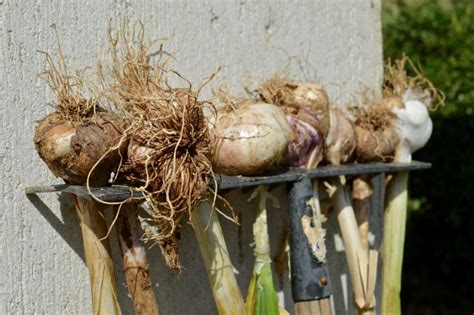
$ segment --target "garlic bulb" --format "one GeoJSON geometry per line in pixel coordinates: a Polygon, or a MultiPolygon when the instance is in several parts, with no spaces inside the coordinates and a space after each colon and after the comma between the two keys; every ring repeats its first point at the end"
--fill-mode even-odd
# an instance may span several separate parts
{"type": "Polygon", "coordinates": [[[339,165],[349,161],[356,147],[356,134],[352,123],[344,114],[340,109],[334,108],[330,108],[330,128],[326,140],[326,160],[333,165],[339,165]]]}
{"type": "Polygon", "coordinates": [[[410,154],[421,148],[426,144],[431,136],[433,125],[427,108],[425,104],[417,100],[409,100],[404,103],[404,108],[394,108],[393,112],[397,115],[398,119],[396,126],[400,136],[400,147],[397,153],[403,155],[397,160],[408,162],[412,159],[410,154]]]}
{"type": "Polygon", "coordinates": [[[214,170],[220,173],[230,175],[259,173],[278,162],[285,153],[292,136],[290,127],[282,110],[276,106],[264,103],[255,103],[253,104],[246,104],[232,111],[218,111],[215,124],[211,131],[216,140],[211,154],[214,170]]]}
{"type": "MultiPolygon", "coordinates": [[[[101,183],[107,180],[112,169],[118,165],[120,158],[118,150],[107,151],[118,144],[125,128],[125,121],[115,114],[107,112],[99,112],[96,116],[83,119],[83,121],[74,123],[63,118],[57,113],[52,113],[39,122],[35,132],[34,139],[37,151],[54,175],[62,178],[70,183],[79,184],[84,183],[89,173],[98,160],[101,159],[101,163],[95,168],[92,177],[94,182],[101,183]]],[[[120,150],[123,155],[127,145],[125,141],[120,150]]]]}
{"type": "Polygon", "coordinates": [[[308,163],[311,154],[314,154],[314,150],[318,149],[316,153],[321,156],[318,159],[318,163],[322,156],[322,141],[320,136],[313,126],[291,115],[287,115],[287,119],[292,130],[292,138],[288,146],[288,149],[286,157],[286,163],[291,166],[300,167],[304,167],[308,163]]]}

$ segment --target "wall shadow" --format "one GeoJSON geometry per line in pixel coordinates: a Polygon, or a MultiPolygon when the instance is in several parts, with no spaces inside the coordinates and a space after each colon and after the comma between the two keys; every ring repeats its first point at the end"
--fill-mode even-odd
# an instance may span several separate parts
{"type": "Polygon", "coordinates": [[[82,238],[79,225],[73,208],[71,204],[69,195],[65,193],[61,193],[58,198],[60,205],[61,219],[57,217],[54,213],[41,199],[37,194],[26,194],[27,198],[50,225],[61,237],[77,255],[84,263],[85,261],[82,245],[82,238]]]}

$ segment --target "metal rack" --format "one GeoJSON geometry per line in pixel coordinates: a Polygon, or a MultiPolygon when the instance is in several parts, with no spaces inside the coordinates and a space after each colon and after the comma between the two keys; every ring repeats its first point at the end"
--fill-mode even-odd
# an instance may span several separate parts
{"type": "MultiPolygon", "coordinates": [[[[298,168],[281,168],[272,170],[257,176],[234,176],[216,175],[217,190],[223,190],[241,188],[267,184],[267,185],[284,183],[288,184],[288,210],[290,229],[290,255],[292,270],[292,275],[291,279],[293,300],[296,302],[327,301],[331,293],[331,285],[329,281],[328,273],[325,263],[317,260],[314,256],[301,227],[301,218],[305,215],[309,215],[311,210],[307,203],[313,194],[310,178],[327,178],[341,176],[347,176],[367,174],[379,174],[430,169],[432,164],[424,162],[414,161],[410,163],[381,163],[349,164],[338,166],[323,166],[310,170],[306,170],[298,168]]],[[[91,187],[90,190],[96,199],[108,202],[118,202],[133,199],[141,199],[144,195],[132,187],[122,186],[111,186],[109,187],[91,187]]],[[[34,186],[25,188],[26,194],[32,194],[58,192],[70,193],[87,200],[93,200],[87,187],[75,185],[52,185],[50,186],[34,186]]]]}
{"type": "MultiPolygon", "coordinates": [[[[281,168],[273,170],[257,176],[236,176],[216,175],[217,186],[218,190],[223,190],[241,188],[255,186],[265,184],[273,184],[294,182],[306,176],[310,178],[326,178],[330,177],[366,174],[391,173],[405,171],[411,171],[422,170],[431,168],[431,164],[424,162],[414,161],[410,163],[382,163],[350,164],[335,166],[331,165],[319,167],[308,171],[300,168],[281,168]]],[[[96,198],[108,202],[117,202],[129,199],[132,197],[138,199],[143,197],[140,192],[135,191],[133,187],[121,186],[111,186],[107,187],[91,187],[90,189],[96,198]]],[[[56,192],[65,192],[74,194],[85,199],[92,199],[86,187],[84,186],[59,184],[60,185],[40,186],[33,186],[25,188],[25,194],[32,194],[56,192]]]]}

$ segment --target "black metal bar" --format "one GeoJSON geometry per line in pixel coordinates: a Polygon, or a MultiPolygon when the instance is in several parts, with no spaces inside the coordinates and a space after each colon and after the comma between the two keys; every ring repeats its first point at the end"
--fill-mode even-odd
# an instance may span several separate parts
{"type": "MultiPolygon", "coordinates": [[[[336,166],[331,165],[319,167],[308,171],[303,169],[297,168],[276,169],[257,176],[236,176],[216,175],[219,190],[250,187],[265,184],[286,183],[296,181],[305,176],[312,178],[322,178],[363,174],[386,173],[405,171],[411,171],[429,169],[432,164],[423,162],[414,161],[410,163],[381,163],[351,164],[336,166]]],[[[131,198],[139,198],[143,197],[141,193],[133,190],[133,188],[124,186],[113,186],[109,187],[95,187],[90,189],[97,199],[109,202],[118,202],[131,198]]],[[[45,186],[29,187],[25,189],[26,194],[52,192],[66,192],[74,194],[82,198],[91,199],[89,192],[85,186],[65,185],[54,185],[52,186],[45,186]]]]}
{"type": "Polygon", "coordinates": [[[314,255],[307,237],[304,232],[302,222],[303,215],[313,216],[312,209],[307,203],[313,196],[311,180],[307,175],[302,178],[290,184],[288,199],[289,229],[291,272],[292,295],[295,302],[320,300],[331,296],[331,286],[327,269],[324,263],[318,260],[314,255]]]}
{"type": "Polygon", "coordinates": [[[332,165],[321,166],[308,171],[300,168],[295,168],[279,169],[268,172],[259,176],[232,176],[218,175],[218,189],[225,189],[239,188],[266,184],[270,184],[294,181],[305,175],[311,178],[325,178],[346,175],[344,176],[363,174],[386,173],[405,171],[409,171],[422,170],[431,168],[431,163],[414,161],[410,163],[377,163],[355,164],[349,164],[336,166],[332,165]]]}
{"type": "Polygon", "coordinates": [[[129,199],[133,196],[133,199],[138,199],[143,198],[143,193],[136,191],[134,191],[132,187],[122,186],[100,187],[89,187],[92,196],[86,186],[73,185],[59,184],[61,185],[41,186],[34,186],[25,188],[25,194],[32,194],[54,192],[64,192],[73,194],[83,199],[91,200],[96,199],[108,202],[120,202],[129,199]]]}

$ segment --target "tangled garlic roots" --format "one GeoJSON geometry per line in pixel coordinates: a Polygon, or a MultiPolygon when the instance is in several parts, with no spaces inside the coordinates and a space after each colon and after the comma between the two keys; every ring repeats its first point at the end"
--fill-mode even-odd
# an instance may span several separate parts
{"type": "Polygon", "coordinates": [[[411,94],[409,98],[421,101],[429,109],[433,109],[439,105],[444,106],[444,94],[438,89],[425,77],[420,69],[414,65],[412,61],[406,56],[404,56],[393,64],[389,62],[385,67],[383,87],[383,98],[393,98],[404,99],[409,92],[411,94]],[[414,77],[409,75],[409,71],[414,73],[414,77]]]}
{"type": "Polygon", "coordinates": [[[158,244],[163,252],[167,265],[177,270],[181,269],[178,252],[179,242],[179,233],[183,219],[205,196],[208,189],[208,183],[213,174],[210,159],[211,139],[206,118],[203,113],[204,106],[209,106],[198,101],[196,93],[192,92],[191,87],[184,89],[170,88],[165,78],[171,73],[182,78],[177,72],[167,69],[164,63],[159,63],[155,66],[151,65],[148,55],[149,45],[144,43],[143,28],[139,32],[123,30],[117,37],[110,36],[110,57],[103,70],[102,76],[109,87],[109,98],[123,115],[131,122],[126,134],[130,140],[128,148],[128,158],[119,170],[118,182],[139,187],[153,210],[152,224],[157,229],[145,231],[145,238],[158,244]]]}
{"type": "Polygon", "coordinates": [[[154,106],[150,104],[150,108],[137,116],[128,132],[130,140],[128,151],[128,160],[121,166],[119,180],[128,184],[138,186],[142,188],[155,213],[153,219],[160,234],[149,237],[160,245],[165,255],[167,263],[171,268],[181,269],[178,257],[178,232],[180,228],[181,219],[196,206],[198,202],[204,198],[208,188],[208,182],[212,174],[212,166],[209,159],[211,140],[202,109],[203,104],[197,101],[191,92],[171,90],[161,92],[161,99],[165,99],[160,106],[154,106]]]}
{"type": "Polygon", "coordinates": [[[94,97],[86,98],[84,94],[84,83],[80,72],[70,74],[66,65],[60,48],[58,48],[59,62],[55,65],[49,54],[45,53],[47,63],[47,67],[40,75],[56,95],[56,111],[40,121],[35,131],[34,140],[38,152],[54,175],[62,178],[69,183],[78,184],[85,183],[90,171],[99,160],[102,160],[93,172],[91,184],[96,185],[105,184],[113,168],[118,166],[121,157],[126,147],[125,142],[120,141],[126,125],[125,120],[115,114],[105,111],[94,97]],[[120,142],[123,146],[117,147],[120,142]]]}

